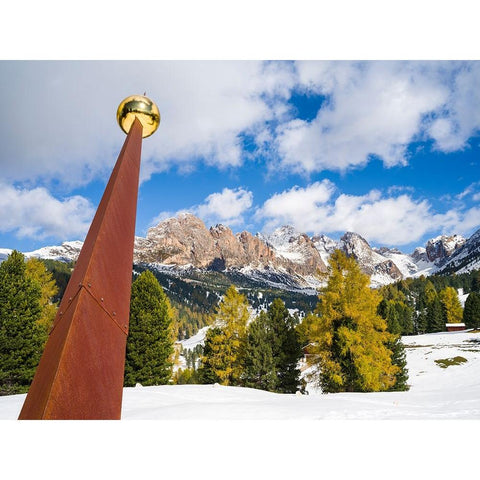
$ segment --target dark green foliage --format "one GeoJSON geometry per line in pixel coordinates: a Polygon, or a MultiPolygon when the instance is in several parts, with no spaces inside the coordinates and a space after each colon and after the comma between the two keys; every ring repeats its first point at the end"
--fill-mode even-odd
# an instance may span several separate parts
{"type": "Polygon", "coordinates": [[[379,315],[387,321],[387,328],[389,332],[398,335],[408,335],[414,333],[413,314],[411,307],[401,301],[387,300],[383,299],[379,305],[378,310],[379,315]]]}
{"type": "Polygon", "coordinates": [[[470,291],[480,293],[480,271],[477,270],[472,273],[472,278],[470,291]]]}
{"type": "Polygon", "coordinates": [[[71,262],[67,263],[59,261],[48,259],[40,259],[46,265],[47,270],[51,272],[56,283],[58,288],[58,292],[52,299],[53,303],[60,301],[62,298],[67,285],[72,273],[75,263],[71,262]]]}
{"type": "Polygon", "coordinates": [[[297,366],[298,362],[303,354],[298,334],[295,327],[298,320],[290,315],[284,303],[281,299],[275,299],[267,311],[267,315],[270,319],[275,340],[273,354],[276,364],[278,383],[276,391],[282,393],[295,393],[299,386],[299,380],[300,372],[297,366]]]}
{"type": "Polygon", "coordinates": [[[26,392],[32,380],[41,355],[47,334],[45,328],[38,323],[41,313],[40,299],[41,295],[41,287],[26,276],[26,267],[23,254],[15,251],[0,265],[0,394],[5,395],[26,392]]]}
{"type": "Polygon", "coordinates": [[[210,324],[211,317],[209,314],[205,313],[195,305],[182,304],[176,301],[172,301],[172,305],[174,312],[174,337],[178,340],[187,339],[194,335],[202,328],[210,324]]]}
{"type": "MultiPolygon", "coordinates": [[[[380,303],[378,307],[378,314],[387,321],[387,331],[395,335],[395,338],[387,344],[388,349],[392,352],[391,360],[393,365],[397,366],[399,369],[395,375],[395,384],[388,390],[393,391],[402,391],[410,389],[407,383],[408,377],[408,373],[405,348],[401,340],[401,335],[404,334],[401,323],[406,324],[401,320],[402,314],[411,320],[412,316],[411,308],[401,302],[396,302],[392,300],[387,300],[384,298],[380,303]],[[406,311],[409,314],[405,315],[406,311]]],[[[413,323],[412,321],[410,333],[413,331],[413,323]]]]}
{"type": "Polygon", "coordinates": [[[259,315],[248,327],[243,377],[244,386],[254,388],[270,391],[275,391],[278,383],[275,361],[272,350],[273,343],[271,337],[270,320],[268,316],[265,312],[261,312],[259,315]]]}
{"type": "Polygon", "coordinates": [[[395,340],[387,344],[392,353],[391,360],[393,365],[397,366],[399,370],[395,375],[396,382],[388,391],[404,391],[409,390],[409,385],[407,384],[408,378],[408,373],[406,356],[405,347],[402,342],[399,335],[395,340]]]}
{"type": "Polygon", "coordinates": [[[467,328],[480,328],[480,294],[476,292],[471,292],[468,296],[466,300],[463,315],[463,321],[467,328]]]}
{"type": "Polygon", "coordinates": [[[215,354],[218,349],[218,339],[222,337],[222,329],[218,327],[213,327],[208,329],[205,337],[202,361],[202,363],[198,370],[198,379],[201,384],[207,384],[220,383],[220,378],[215,372],[215,365],[213,361],[215,354]]]}
{"type": "Polygon", "coordinates": [[[427,332],[431,333],[438,332],[446,331],[444,315],[441,302],[437,295],[427,306],[426,309],[426,318],[427,332]]]}
{"type": "MultiPolygon", "coordinates": [[[[441,302],[439,298],[439,293],[450,287],[456,289],[463,288],[464,293],[479,292],[480,288],[480,273],[477,269],[471,272],[457,275],[432,275],[427,278],[423,276],[416,278],[408,278],[382,288],[381,292],[385,300],[390,300],[395,297],[394,289],[405,297],[404,302],[413,313],[414,331],[409,333],[408,328],[402,331],[402,335],[413,333],[421,334],[426,333],[445,331],[445,324],[447,321],[446,312],[442,310],[441,302]]],[[[386,305],[385,301],[381,315],[385,319],[386,305]]],[[[407,327],[409,322],[405,311],[405,319],[407,327]]]]}
{"type": "Polygon", "coordinates": [[[249,325],[248,330],[243,376],[245,386],[283,393],[294,393],[300,388],[300,372],[297,367],[298,362],[302,355],[300,337],[295,327],[299,320],[290,315],[285,305],[281,299],[275,299],[266,312],[261,312],[259,316],[249,325]]]}
{"type": "MultiPolygon", "coordinates": [[[[256,281],[234,271],[226,271],[222,272],[212,271],[203,272],[189,271],[184,278],[177,274],[172,276],[168,271],[151,270],[168,295],[173,307],[178,310],[180,327],[178,331],[178,340],[186,338],[197,333],[199,329],[209,324],[206,317],[213,312],[230,285],[235,284],[247,298],[249,305],[254,309],[266,309],[275,298],[281,298],[288,308],[298,310],[305,313],[314,309],[318,300],[318,296],[305,293],[273,288],[268,286],[260,280],[256,281]],[[194,316],[199,317],[205,315],[202,319],[194,316]]],[[[151,267],[139,264],[134,266],[135,272],[141,272],[151,267]]],[[[282,278],[278,278],[279,283],[282,278]]]]}
{"type": "Polygon", "coordinates": [[[145,271],[133,282],[130,309],[130,324],[127,342],[124,386],[134,386],[137,382],[145,386],[167,384],[171,378],[172,368],[173,341],[171,327],[172,312],[168,299],[160,285],[151,272],[145,271]]]}

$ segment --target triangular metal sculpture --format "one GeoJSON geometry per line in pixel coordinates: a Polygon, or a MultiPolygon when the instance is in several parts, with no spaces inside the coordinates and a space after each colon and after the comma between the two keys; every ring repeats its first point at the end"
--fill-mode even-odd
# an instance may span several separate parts
{"type": "Polygon", "coordinates": [[[117,118],[121,126],[128,134],[88,233],[71,278],[66,289],[41,359],[18,419],[120,419],[121,412],[126,343],[128,329],[137,200],[142,138],[151,135],[158,126],[160,119],[157,107],[146,97],[134,96],[124,100],[118,109],[117,118]]]}

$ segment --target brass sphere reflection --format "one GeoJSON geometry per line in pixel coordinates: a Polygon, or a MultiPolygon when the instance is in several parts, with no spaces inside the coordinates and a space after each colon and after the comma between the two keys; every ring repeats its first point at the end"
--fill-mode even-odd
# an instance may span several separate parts
{"type": "Polygon", "coordinates": [[[150,99],[145,96],[139,95],[135,95],[125,98],[119,105],[117,112],[117,121],[121,129],[128,134],[136,116],[139,120],[143,127],[142,137],[145,138],[153,134],[157,129],[160,123],[160,114],[158,108],[150,99]]]}

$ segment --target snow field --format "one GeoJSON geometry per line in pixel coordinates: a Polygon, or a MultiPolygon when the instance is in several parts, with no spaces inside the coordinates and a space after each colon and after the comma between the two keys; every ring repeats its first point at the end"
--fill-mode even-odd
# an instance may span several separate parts
{"type": "MultiPolygon", "coordinates": [[[[241,387],[228,387],[217,385],[176,385],[124,388],[122,420],[147,419],[152,420],[310,420],[366,419],[371,420],[391,419],[395,420],[454,419],[480,419],[480,333],[466,332],[451,332],[404,337],[411,388],[408,392],[344,393],[323,395],[318,393],[310,386],[311,395],[279,394],[241,387]],[[435,360],[451,359],[462,356],[467,362],[442,368],[435,360]]],[[[16,419],[26,395],[0,397],[0,419],[16,419]]]]}

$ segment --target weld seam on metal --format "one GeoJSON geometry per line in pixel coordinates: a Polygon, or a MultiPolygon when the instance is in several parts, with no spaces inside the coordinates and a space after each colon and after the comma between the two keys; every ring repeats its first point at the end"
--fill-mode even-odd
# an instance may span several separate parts
{"type": "Polygon", "coordinates": [[[128,336],[128,327],[122,327],[113,317],[110,313],[105,307],[96,297],[91,291],[89,288],[88,288],[83,284],[82,283],[81,288],[83,287],[88,293],[95,301],[105,312],[117,327],[127,336],[128,336]]]}
{"type": "Polygon", "coordinates": [[[83,288],[95,301],[105,312],[118,328],[128,337],[128,327],[122,327],[113,317],[110,313],[98,299],[93,294],[84,284],[79,284],[79,288],[71,300],[69,300],[68,304],[64,311],[60,313],[60,317],[57,322],[55,322],[49,333],[50,336],[54,330],[64,317],[66,313],[72,304],[74,300],[78,295],[83,288]]]}
{"type": "Polygon", "coordinates": [[[74,296],[69,300],[65,310],[60,312],[60,317],[57,322],[55,322],[52,326],[51,330],[49,331],[49,335],[51,335],[54,330],[64,317],[66,313],[70,307],[73,303],[74,299],[77,297],[81,290],[81,285],[80,285],[74,296]]]}

